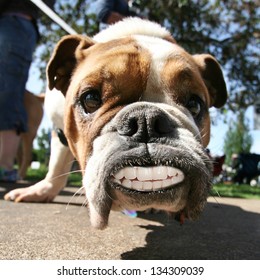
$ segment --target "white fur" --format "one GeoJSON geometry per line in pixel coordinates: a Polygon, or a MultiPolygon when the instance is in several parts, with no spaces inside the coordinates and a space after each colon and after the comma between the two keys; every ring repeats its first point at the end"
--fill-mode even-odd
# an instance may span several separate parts
{"type": "Polygon", "coordinates": [[[44,108],[47,115],[56,128],[62,129],[63,131],[64,127],[63,118],[64,113],[65,99],[64,95],[61,92],[54,88],[53,90],[49,90],[47,86],[45,97],[44,108]]]}
{"type": "Polygon", "coordinates": [[[146,35],[148,36],[162,38],[171,36],[170,32],[163,27],[156,23],[145,20],[138,18],[134,18],[130,17],[123,20],[115,24],[110,26],[93,37],[94,40],[98,42],[105,42],[116,39],[133,35],[146,35]]]}
{"type": "Polygon", "coordinates": [[[150,71],[147,84],[147,87],[141,99],[141,100],[146,101],[160,102],[170,104],[172,103],[171,99],[168,94],[168,90],[163,83],[161,79],[161,75],[160,74],[164,67],[167,61],[174,51],[174,53],[179,53],[182,49],[178,46],[160,38],[140,35],[133,36],[138,43],[138,44],[151,53],[150,71]],[[158,95],[158,91],[162,92],[163,94],[158,95]]]}

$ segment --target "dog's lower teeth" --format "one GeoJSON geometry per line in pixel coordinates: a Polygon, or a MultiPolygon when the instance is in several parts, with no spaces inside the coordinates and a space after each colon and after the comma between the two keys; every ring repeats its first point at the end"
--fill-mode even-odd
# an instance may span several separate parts
{"type": "Polygon", "coordinates": [[[146,192],[153,191],[161,190],[168,187],[178,184],[184,180],[184,175],[182,171],[176,168],[165,166],[155,166],[153,167],[127,167],[120,170],[114,175],[113,181],[119,184],[128,189],[146,192]]]}

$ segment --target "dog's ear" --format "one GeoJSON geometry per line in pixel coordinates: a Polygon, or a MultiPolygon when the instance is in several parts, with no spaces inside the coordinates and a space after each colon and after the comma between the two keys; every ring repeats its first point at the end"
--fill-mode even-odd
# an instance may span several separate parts
{"type": "Polygon", "coordinates": [[[215,107],[218,108],[222,107],[225,103],[227,99],[227,91],[226,86],[221,68],[219,64],[214,57],[208,54],[202,54],[200,55],[194,55],[193,57],[195,60],[198,66],[205,83],[208,89],[211,99],[211,103],[210,105],[215,107]]]}
{"type": "Polygon", "coordinates": [[[62,38],[57,44],[52,55],[47,67],[48,86],[51,91],[54,87],[59,90],[65,95],[69,85],[71,76],[77,64],[82,57],[82,51],[88,48],[94,44],[94,41],[88,37],[79,35],[67,35],[62,38]]]}

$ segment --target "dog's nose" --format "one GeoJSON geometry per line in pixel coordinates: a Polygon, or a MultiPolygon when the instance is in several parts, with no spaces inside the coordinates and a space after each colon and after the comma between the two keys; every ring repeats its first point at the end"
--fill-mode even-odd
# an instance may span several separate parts
{"type": "Polygon", "coordinates": [[[147,143],[155,138],[164,137],[171,135],[175,127],[174,123],[167,114],[167,113],[160,109],[156,107],[142,106],[132,107],[129,111],[124,112],[120,119],[117,126],[118,135],[132,137],[137,141],[147,143]]]}

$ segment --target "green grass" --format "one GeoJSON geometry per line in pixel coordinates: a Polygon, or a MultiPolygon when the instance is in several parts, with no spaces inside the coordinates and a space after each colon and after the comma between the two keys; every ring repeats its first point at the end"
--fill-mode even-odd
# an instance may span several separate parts
{"type": "Polygon", "coordinates": [[[47,167],[43,165],[42,164],[40,168],[36,170],[37,169],[33,169],[29,168],[27,171],[26,177],[25,179],[29,181],[38,181],[44,178],[47,172],[47,167]]]}
{"type": "Polygon", "coordinates": [[[260,199],[260,187],[252,187],[249,185],[244,184],[240,185],[232,184],[218,184],[213,186],[213,190],[211,191],[211,195],[215,196],[226,197],[240,198],[253,199],[260,199]]]}
{"type": "MultiPolygon", "coordinates": [[[[239,198],[254,199],[260,199],[260,188],[258,187],[251,187],[250,185],[220,184],[216,184],[211,191],[210,195],[212,196],[229,197],[239,198]]],[[[44,178],[47,172],[47,168],[46,166],[42,166],[37,170],[29,169],[27,173],[26,179],[30,181],[38,181],[44,178]]],[[[69,184],[77,186],[81,186],[81,174],[77,172],[78,173],[71,173],[69,176],[69,184]]]]}

